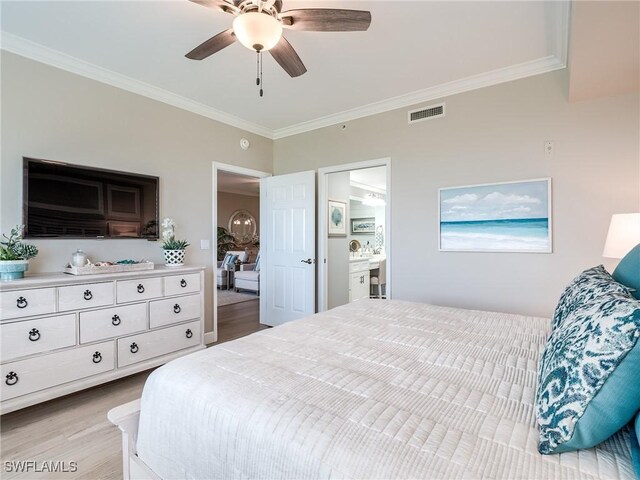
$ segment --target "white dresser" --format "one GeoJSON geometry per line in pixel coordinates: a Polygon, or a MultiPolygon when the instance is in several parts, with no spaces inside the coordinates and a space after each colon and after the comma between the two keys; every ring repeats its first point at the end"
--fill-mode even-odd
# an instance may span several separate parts
{"type": "Polygon", "coordinates": [[[20,280],[0,283],[0,413],[5,413],[151,368],[183,355],[204,348],[204,267],[158,267],[154,270],[103,275],[75,276],[63,274],[49,274],[33,275],[20,280]]]}

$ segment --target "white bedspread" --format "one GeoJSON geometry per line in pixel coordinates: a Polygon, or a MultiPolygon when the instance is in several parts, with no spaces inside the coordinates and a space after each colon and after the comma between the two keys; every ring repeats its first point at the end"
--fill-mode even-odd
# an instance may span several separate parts
{"type": "Polygon", "coordinates": [[[137,446],[139,457],[164,479],[246,478],[279,479],[353,478],[368,479],[504,478],[552,479],[633,478],[628,431],[618,434],[597,448],[546,457],[537,453],[537,434],[533,405],[539,353],[549,332],[549,319],[455,309],[398,301],[364,300],[175,360],[157,370],[149,378],[144,388],[137,446]]]}

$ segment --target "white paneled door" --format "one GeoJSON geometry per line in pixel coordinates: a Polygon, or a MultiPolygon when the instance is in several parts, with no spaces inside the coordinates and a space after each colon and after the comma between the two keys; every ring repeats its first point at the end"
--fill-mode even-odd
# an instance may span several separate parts
{"type": "Polygon", "coordinates": [[[315,241],[315,171],[310,171],[261,179],[261,277],[260,281],[261,311],[260,320],[263,324],[275,326],[315,313],[316,246],[315,241]]]}

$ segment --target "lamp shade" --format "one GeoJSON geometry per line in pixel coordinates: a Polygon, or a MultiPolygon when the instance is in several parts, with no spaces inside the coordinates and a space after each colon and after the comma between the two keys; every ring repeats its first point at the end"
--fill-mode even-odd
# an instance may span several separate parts
{"type": "Polygon", "coordinates": [[[640,213],[632,213],[628,214],[615,214],[612,216],[603,253],[603,257],[614,258],[622,258],[634,247],[640,243],[640,213]]]}
{"type": "Polygon", "coordinates": [[[283,29],[281,23],[275,18],[268,14],[257,12],[247,12],[236,17],[233,23],[233,29],[236,36],[242,45],[254,51],[267,51],[277,45],[282,35],[283,29]]]}

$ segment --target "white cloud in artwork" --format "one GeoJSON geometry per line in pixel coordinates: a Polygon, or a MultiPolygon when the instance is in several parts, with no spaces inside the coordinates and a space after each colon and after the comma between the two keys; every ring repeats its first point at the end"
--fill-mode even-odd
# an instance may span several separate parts
{"type": "Polygon", "coordinates": [[[443,201],[443,203],[450,204],[471,204],[476,202],[480,197],[476,194],[462,194],[443,201]]]}
{"type": "Polygon", "coordinates": [[[493,192],[486,195],[482,200],[482,201],[486,203],[490,203],[494,205],[501,204],[539,204],[541,203],[540,199],[532,197],[527,195],[505,194],[498,192],[493,192]]]}

